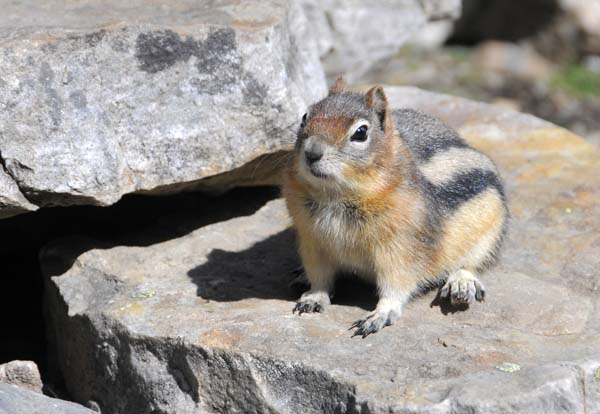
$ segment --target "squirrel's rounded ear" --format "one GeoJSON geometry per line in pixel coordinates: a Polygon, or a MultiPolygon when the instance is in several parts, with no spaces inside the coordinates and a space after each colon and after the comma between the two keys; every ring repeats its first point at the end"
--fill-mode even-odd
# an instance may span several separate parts
{"type": "Polygon", "coordinates": [[[380,86],[375,86],[368,91],[366,95],[367,103],[368,108],[376,110],[376,111],[385,110],[387,106],[387,99],[382,87],[380,86]]]}
{"type": "Polygon", "coordinates": [[[347,89],[347,85],[345,81],[342,76],[339,76],[329,90],[329,95],[333,95],[341,93],[346,91],[347,89]]]}
{"type": "Polygon", "coordinates": [[[385,122],[386,116],[388,112],[388,105],[387,98],[382,87],[380,86],[375,86],[368,91],[366,95],[366,99],[367,107],[374,110],[377,114],[380,120],[383,128],[385,126],[385,122]]]}

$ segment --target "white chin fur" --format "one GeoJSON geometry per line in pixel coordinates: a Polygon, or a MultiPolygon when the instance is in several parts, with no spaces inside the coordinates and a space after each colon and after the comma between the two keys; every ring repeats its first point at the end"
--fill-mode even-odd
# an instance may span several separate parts
{"type": "Polygon", "coordinates": [[[337,179],[337,175],[335,171],[331,171],[328,167],[320,170],[324,176],[320,177],[313,174],[310,169],[306,162],[302,161],[299,166],[300,174],[306,182],[317,188],[321,187],[330,188],[334,188],[338,187],[337,179]]]}

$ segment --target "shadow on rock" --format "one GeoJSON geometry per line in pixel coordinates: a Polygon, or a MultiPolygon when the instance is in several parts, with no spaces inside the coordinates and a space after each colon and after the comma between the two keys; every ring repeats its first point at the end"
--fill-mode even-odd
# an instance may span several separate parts
{"type": "Polygon", "coordinates": [[[374,284],[368,283],[353,275],[343,274],[336,280],[334,297],[332,299],[332,303],[334,304],[346,306],[357,306],[364,310],[369,311],[374,310],[377,304],[378,299],[377,290],[374,284]]]}
{"type": "Polygon", "coordinates": [[[288,285],[292,277],[292,269],[296,268],[299,264],[296,252],[294,234],[292,230],[288,229],[255,244],[249,248],[240,252],[232,252],[216,249],[209,253],[207,262],[188,271],[188,275],[197,287],[197,295],[205,299],[220,301],[238,301],[243,299],[254,298],[292,300],[294,296],[288,285]]]}
{"type": "MultiPolygon", "coordinates": [[[[303,292],[309,289],[309,283],[292,283],[298,275],[300,260],[296,252],[295,234],[292,229],[287,229],[268,238],[240,252],[233,252],[216,249],[209,254],[207,262],[188,271],[188,275],[197,287],[197,295],[205,299],[224,302],[237,301],[250,298],[271,299],[294,301],[298,299],[303,292]]],[[[377,301],[376,289],[373,285],[366,283],[351,275],[339,275],[335,288],[335,293],[331,303],[346,306],[358,306],[367,310],[374,308],[377,301]]]]}
{"type": "Polygon", "coordinates": [[[269,200],[278,196],[278,190],[270,187],[262,188],[243,188],[234,190],[220,196],[213,196],[201,193],[185,193],[169,196],[151,196],[129,195],[111,207],[97,207],[87,206],[60,208],[41,210],[37,216],[49,216],[38,226],[44,228],[55,226],[59,229],[50,233],[49,239],[40,251],[40,259],[45,274],[51,276],[60,275],[70,269],[77,257],[91,249],[108,249],[118,246],[148,246],[184,236],[201,227],[238,217],[253,214],[269,200]],[[69,226],[63,226],[66,221],[69,226]]]}
{"type": "Polygon", "coordinates": [[[469,309],[469,304],[463,304],[453,305],[451,302],[449,297],[442,298],[440,290],[439,288],[435,297],[429,306],[432,308],[438,306],[441,313],[445,315],[452,314],[459,312],[463,312],[469,309]]]}

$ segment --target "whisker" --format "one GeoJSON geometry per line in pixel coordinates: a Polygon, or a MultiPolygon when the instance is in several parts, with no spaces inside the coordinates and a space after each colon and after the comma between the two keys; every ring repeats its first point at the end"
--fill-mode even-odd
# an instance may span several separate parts
{"type": "Polygon", "coordinates": [[[254,168],[250,178],[251,180],[255,178],[257,172],[260,167],[266,160],[276,156],[279,156],[272,161],[270,160],[268,161],[273,163],[271,167],[274,171],[279,165],[288,160],[293,154],[290,152],[283,151],[283,153],[279,152],[268,154],[262,157],[258,162],[254,168]]]}

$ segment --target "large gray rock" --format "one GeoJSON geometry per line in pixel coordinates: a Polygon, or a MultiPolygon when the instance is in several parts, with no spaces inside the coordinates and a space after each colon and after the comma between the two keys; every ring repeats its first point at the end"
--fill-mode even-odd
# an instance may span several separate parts
{"type": "Polygon", "coordinates": [[[95,412],[77,404],[53,398],[9,384],[0,383],[0,414],[96,414],[95,412]]]}
{"type": "Polygon", "coordinates": [[[299,0],[302,4],[313,31],[317,34],[319,52],[322,58],[326,73],[333,76],[344,74],[348,80],[352,81],[364,73],[377,61],[392,55],[431,20],[451,20],[459,17],[461,9],[461,0],[386,0],[382,1],[364,0],[299,0]]]}
{"type": "Polygon", "coordinates": [[[127,193],[142,191],[161,193],[185,190],[202,178],[230,171],[289,144],[306,105],[325,94],[324,77],[314,42],[300,6],[284,0],[245,2],[226,0],[207,2],[180,0],[160,3],[141,1],[105,1],[67,2],[55,0],[29,1],[3,3],[0,15],[0,157],[6,173],[0,169],[0,215],[8,215],[42,206],[80,204],[110,205],[127,193]]]}
{"type": "Polygon", "coordinates": [[[43,386],[37,365],[32,361],[24,361],[16,360],[4,364],[0,364],[0,383],[6,383],[15,385],[29,389],[29,390],[41,393],[43,386]]]}
{"type": "MultiPolygon", "coordinates": [[[[365,339],[351,338],[350,324],[376,305],[373,290],[355,281],[340,284],[333,305],[322,314],[296,316],[291,313],[296,295],[287,289],[291,270],[298,265],[290,222],[282,200],[273,200],[252,215],[234,218],[197,228],[191,225],[186,236],[146,246],[98,245],[93,249],[81,242],[60,242],[47,247],[42,255],[47,287],[52,342],[69,390],[78,401],[95,401],[105,413],[343,413],[498,414],[502,413],[555,414],[600,414],[600,275],[597,271],[600,260],[600,151],[580,138],[547,122],[502,108],[407,88],[388,88],[388,98],[394,107],[418,107],[438,115],[460,131],[472,144],[494,156],[505,178],[512,212],[512,227],[501,264],[483,277],[489,294],[485,302],[462,312],[436,300],[434,291],[410,303],[399,323],[365,339]]],[[[224,207],[215,199],[214,210],[219,211],[224,207]]]]}

